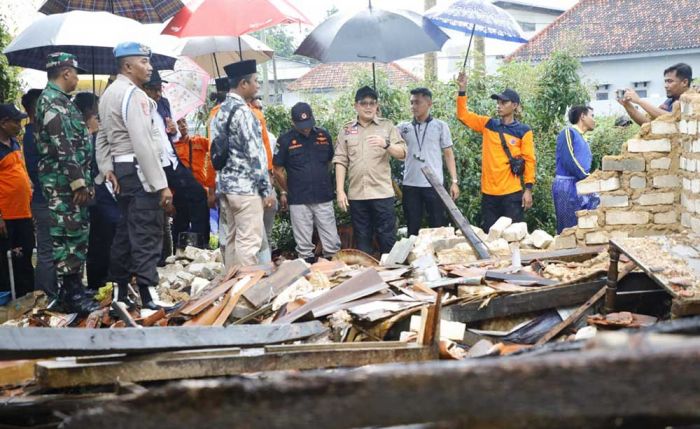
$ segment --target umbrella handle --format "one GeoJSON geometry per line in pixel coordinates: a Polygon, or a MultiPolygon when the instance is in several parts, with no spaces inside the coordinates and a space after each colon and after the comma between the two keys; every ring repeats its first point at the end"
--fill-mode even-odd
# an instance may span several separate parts
{"type": "Polygon", "coordinates": [[[473,24],[472,30],[471,33],[469,40],[468,47],[465,57],[462,69],[464,71],[466,68],[467,61],[468,59],[471,46],[475,30],[476,24],[473,24]]]}

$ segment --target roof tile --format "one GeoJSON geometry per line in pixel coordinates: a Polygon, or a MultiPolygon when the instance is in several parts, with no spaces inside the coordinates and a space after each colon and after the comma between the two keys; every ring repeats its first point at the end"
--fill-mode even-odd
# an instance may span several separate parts
{"type": "MultiPolygon", "coordinates": [[[[291,91],[312,91],[349,88],[353,84],[353,80],[356,72],[362,69],[371,70],[371,63],[329,63],[325,64],[319,64],[304,75],[290,84],[287,89],[291,91]]],[[[390,81],[398,86],[402,86],[418,82],[418,78],[406,70],[394,63],[387,64],[377,63],[376,68],[378,72],[381,70],[388,75],[390,81]]]]}

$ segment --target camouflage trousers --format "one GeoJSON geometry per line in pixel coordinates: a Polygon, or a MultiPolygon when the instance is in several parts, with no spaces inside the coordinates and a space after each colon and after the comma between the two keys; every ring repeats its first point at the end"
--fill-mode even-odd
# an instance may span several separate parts
{"type": "Polygon", "coordinates": [[[80,207],[73,204],[73,196],[65,194],[59,195],[48,195],[48,201],[51,219],[50,233],[53,244],[53,257],[57,275],[62,276],[81,273],[83,265],[86,259],[89,239],[89,216],[87,207],[80,207]]]}

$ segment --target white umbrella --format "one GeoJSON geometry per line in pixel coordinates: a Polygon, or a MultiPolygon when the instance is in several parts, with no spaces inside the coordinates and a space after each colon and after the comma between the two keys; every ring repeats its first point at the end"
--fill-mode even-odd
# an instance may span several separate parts
{"type": "Polygon", "coordinates": [[[11,65],[40,70],[45,70],[46,59],[49,53],[61,51],[76,55],[81,67],[94,74],[111,74],[116,72],[116,63],[112,51],[115,46],[122,42],[133,41],[145,44],[152,49],[153,55],[151,61],[157,69],[172,69],[181,46],[179,39],[155,36],[142,24],[131,19],[121,17],[105,12],[72,11],[66,13],[44,16],[33,22],[8,45],[3,52],[11,65]]]}
{"type": "Polygon", "coordinates": [[[213,36],[187,37],[179,39],[184,42],[180,54],[191,58],[208,73],[213,76],[221,76],[225,74],[223,69],[225,65],[245,59],[245,60],[254,59],[259,64],[271,60],[274,52],[269,46],[251,36],[244,35],[239,38],[234,36],[213,36]]]}

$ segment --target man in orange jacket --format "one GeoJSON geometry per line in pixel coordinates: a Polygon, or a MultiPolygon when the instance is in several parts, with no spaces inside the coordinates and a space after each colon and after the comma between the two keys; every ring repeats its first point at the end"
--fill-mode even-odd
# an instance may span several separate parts
{"type": "Polygon", "coordinates": [[[500,94],[494,94],[490,97],[497,101],[498,119],[476,114],[468,110],[466,93],[467,77],[462,71],[458,77],[457,118],[471,129],[482,134],[482,167],[481,184],[482,196],[481,207],[482,229],[487,232],[500,216],[510,217],[515,222],[522,222],[524,218],[524,211],[532,207],[532,191],[535,181],[535,155],[533,133],[529,126],[521,123],[514,118],[514,113],[520,104],[519,94],[511,89],[506,89],[500,94]],[[521,176],[514,174],[511,169],[511,160],[521,158],[524,162],[524,170],[521,176]],[[508,147],[511,156],[507,156],[504,144],[508,147]],[[526,185],[524,191],[521,181],[526,185]]]}
{"type": "MultiPolygon", "coordinates": [[[[174,145],[178,158],[185,168],[189,169],[195,179],[203,188],[207,196],[206,203],[199,207],[192,207],[188,204],[176,204],[176,211],[173,221],[173,235],[178,241],[180,232],[189,231],[190,223],[197,219],[206,219],[206,227],[207,233],[203,234],[202,242],[197,244],[205,249],[208,245],[209,229],[209,213],[208,208],[214,207],[215,201],[215,188],[216,172],[211,164],[210,155],[210,143],[208,139],[197,135],[189,136],[187,121],[184,117],[176,121],[181,138],[174,145]],[[196,210],[196,214],[191,212],[196,210]]],[[[186,197],[183,202],[187,201],[186,197]]]]}

